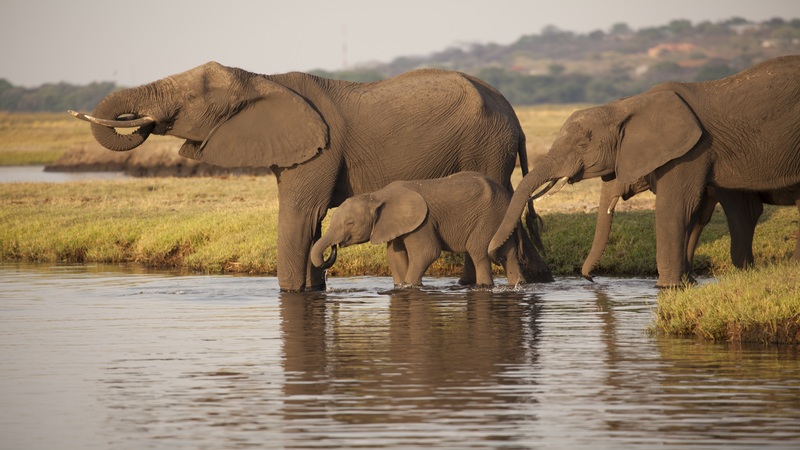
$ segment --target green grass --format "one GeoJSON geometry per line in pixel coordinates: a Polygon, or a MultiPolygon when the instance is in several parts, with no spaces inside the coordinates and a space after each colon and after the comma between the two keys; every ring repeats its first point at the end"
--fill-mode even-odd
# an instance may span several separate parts
{"type": "MultiPolygon", "coordinates": [[[[58,184],[36,183],[7,184],[0,187],[0,259],[57,262],[136,262],[153,267],[173,267],[202,272],[234,272],[275,274],[275,243],[277,239],[277,188],[273,177],[228,177],[224,178],[154,178],[112,181],[75,182],[58,184]]],[[[617,212],[609,245],[596,270],[597,274],[656,276],[654,224],[653,210],[617,212]]],[[[550,212],[543,206],[544,240],[548,262],[556,275],[577,275],[591,244],[596,217],[594,213],[550,212]]],[[[792,234],[798,227],[796,209],[767,207],[755,241],[756,266],[788,259],[794,245],[792,234]]],[[[710,275],[730,271],[729,242],[723,214],[719,211],[704,232],[696,258],[696,271],[710,275]]],[[[383,246],[363,245],[344,249],[331,275],[388,275],[383,246]]],[[[431,270],[432,275],[456,275],[461,263],[460,257],[446,254],[431,270]]]]}
{"type": "Polygon", "coordinates": [[[705,339],[738,342],[744,341],[774,343],[800,343],[800,263],[785,262],[745,271],[732,271],[721,276],[718,282],[696,287],[663,291],[659,296],[655,322],[652,327],[654,331],[677,335],[697,336],[705,339]]]}

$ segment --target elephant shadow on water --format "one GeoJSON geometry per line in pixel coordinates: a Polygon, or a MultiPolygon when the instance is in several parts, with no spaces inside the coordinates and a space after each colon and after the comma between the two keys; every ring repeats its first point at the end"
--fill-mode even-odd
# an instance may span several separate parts
{"type": "MultiPolygon", "coordinates": [[[[127,151],[139,146],[151,134],[164,134],[184,139],[179,155],[223,167],[269,167],[277,179],[279,200],[277,256],[278,279],[282,291],[325,290],[324,271],[309,264],[312,242],[320,237],[322,220],[328,209],[337,207],[350,196],[376,191],[394,181],[437,178],[464,171],[479,171],[508,192],[513,192],[510,177],[518,160],[524,175],[528,168],[524,134],[512,106],[499,92],[481,80],[459,72],[431,69],[416,70],[389,79],[370,83],[357,83],[328,79],[297,72],[263,76],[212,62],[146,85],[112,93],[102,100],[91,115],[73,112],[76,117],[90,121],[93,135],[102,146],[115,151],[127,151]],[[132,134],[118,134],[114,128],[136,128],[132,134]]],[[[534,248],[533,253],[520,255],[531,281],[552,279],[548,267],[534,248]]],[[[472,275],[466,270],[463,275],[468,280],[472,275]]],[[[524,220],[532,224],[532,213],[524,220]]]]}

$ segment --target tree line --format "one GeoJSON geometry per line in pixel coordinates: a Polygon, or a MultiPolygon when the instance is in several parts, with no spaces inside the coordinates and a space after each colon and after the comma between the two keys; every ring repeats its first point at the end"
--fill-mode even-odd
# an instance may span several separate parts
{"type": "MultiPolygon", "coordinates": [[[[624,23],[617,23],[606,31],[600,30],[579,34],[548,26],[539,33],[523,36],[510,45],[476,44],[453,47],[422,57],[400,57],[388,63],[352,68],[340,71],[315,70],[310,73],[330,78],[361,82],[377,81],[414,69],[426,67],[456,70],[472,74],[494,86],[515,105],[550,103],[602,103],[640,92],[662,81],[701,81],[725,77],[766,59],[780,55],[800,53],[800,19],[776,19],[755,23],[740,18],[733,18],[724,21],[693,24],[687,20],[674,20],[663,26],[634,30],[624,23]]],[[[111,82],[98,82],[83,86],[64,83],[47,84],[34,88],[14,86],[6,80],[0,78],[0,110],[16,112],[61,111],[72,109],[91,111],[102,98],[120,87],[111,82]]]]}
{"type": "Polygon", "coordinates": [[[75,85],[66,83],[46,84],[32,88],[27,88],[13,85],[5,79],[0,79],[0,110],[12,112],[62,112],[69,109],[91,111],[102,98],[118,88],[114,82],[97,82],[86,85],[75,85]]]}

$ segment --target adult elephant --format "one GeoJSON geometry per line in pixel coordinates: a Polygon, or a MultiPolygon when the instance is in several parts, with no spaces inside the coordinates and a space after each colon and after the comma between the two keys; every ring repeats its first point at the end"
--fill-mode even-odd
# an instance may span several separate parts
{"type": "MultiPolygon", "coordinates": [[[[297,72],[270,76],[260,75],[212,62],[146,85],[110,94],[100,102],[91,116],[73,112],[75,116],[91,121],[93,135],[103,147],[122,152],[139,146],[151,133],[172,135],[186,140],[178,153],[186,157],[225,167],[252,166],[270,167],[276,177],[279,191],[278,276],[282,291],[324,290],[324,271],[309,266],[308,257],[312,241],[320,236],[320,224],[327,211],[352,195],[376,190],[395,180],[435,178],[466,170],[479,171],[511,191],[510,177],[518,156],[524,172],[527,168],[524,135],[512,107],[500,93],[479,79],[457,72],[434,70],[419,70],[376,83],[356,83],[332,80],[297,72]],[[118,134],[114,127],[138,128],[131,134],[118,134]]],[[[527,254],[531,272],[548,279],[549,271],[538,254],[527,254]]],[[[468,266],[462,278],[474,277],[468,266]]]]}
{"type": "Polygon", "coordinates": [[[764,191],[786,189],[800,183],[800,56],[787,56],[769,60],[730,77],[714,81],[690,83],[669,82],[660,84],[643,93],[603,105],[575,112],[564,124],[548,154],[523,180],[517,188],[503,223],[493,238],[489,251],[498,249],[512,232],[528,199],[542,195],[555,185],[601,176],[606,181],[616,178],[622,186],[630,186],[643,177],[656,192],[656,232],[658,277],[657,286],[675,286],[690,278],[685,262],[691,232],[698,218],[707,186],[738,190],[764,191]]]}
{"type": "MultiPolygon", "coordinates": [[[[706,197],[703,201],[699,217],[691,231],[687,244],[686,259],[686,271],[691,272],[693,265],[693,257],[703,229],[709,222],[717,204],[721,205],[725,214],[730,234],[730,249],[731,261],[734,266],[741,269],[751,266],[754,262],[752,246],[755,229],[763,210],[763,204],[783,206],[796,206],[800,213],[800,189],[759,192],[730,190],[708,187],[706,197]]],[[[591,249],[582,267],[581,274],[588,280],[592,281],[592,273],[599,261],[608,243],[616,204],[620,198],[625,200],[650,188],[643,178],[625,189],[615,180],[603,183],[599,200],[596,227],[591,249]]],[[[792,258],[800,262],[800,239],[797,240],[792,258]]]]}

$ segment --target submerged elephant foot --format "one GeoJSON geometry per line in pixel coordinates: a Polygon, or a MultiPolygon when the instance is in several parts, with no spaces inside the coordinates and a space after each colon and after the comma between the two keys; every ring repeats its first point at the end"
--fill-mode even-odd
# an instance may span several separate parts
{"type": "Polygon", "coordinates": [[[698,284],[695,278],[689,275],[683,275],[680,282],[668,281],[663,280],[659,278],[657,282],[656,287],[663,290],[666,289],[681,289],[698,284]]]}
{"type": "Polygon", "coordinates": [[[422,288],[422,284],[401,283],[399,284],[394,284],[394,289],[400,290],[415,289],[420,289],[422,288]]]}
{"type": "Polygon", "coordinates": [[[285,293],[291,293],[314,292],[323,292],[327,290],[326,284],[322,283],[324,284],[314,286],[296,289],[280,288],[278,292],[285,293]]]}

